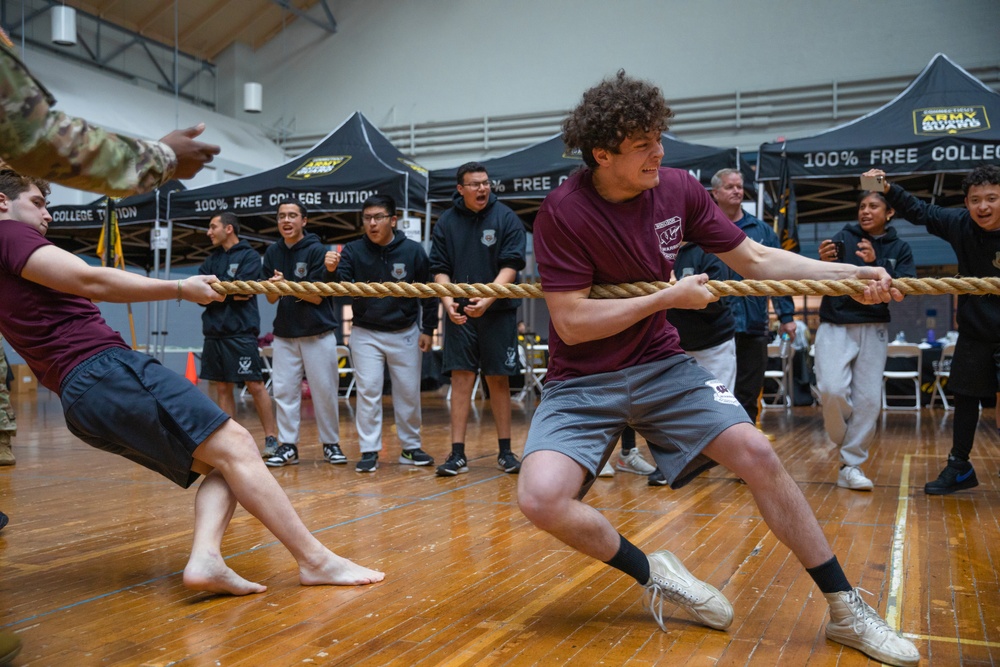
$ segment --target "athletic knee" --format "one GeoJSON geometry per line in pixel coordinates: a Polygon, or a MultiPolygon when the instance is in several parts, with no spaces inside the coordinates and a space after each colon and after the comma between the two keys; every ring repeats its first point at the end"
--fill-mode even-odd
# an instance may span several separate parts
{"type": "Polygon", "coordinates": [[[557,518],[561,513],[561,506],[566,499],[558,496],[551,491],[537,485],[527,483],[518,485],[518,505],[525,517],[534,525],[543,530],[547,530],[553,526],[557,518]]]}

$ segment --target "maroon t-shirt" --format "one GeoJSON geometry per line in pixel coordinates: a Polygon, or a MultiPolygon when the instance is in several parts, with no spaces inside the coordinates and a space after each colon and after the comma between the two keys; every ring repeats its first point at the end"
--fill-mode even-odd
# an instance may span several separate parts
{"type": "Polygon", "coordinates": [[[97,306],[85,298],[60,292],[21,278],[20,274],[31,255],[41,247],[52,244],[30,225],[15,220],[1,220],[0,225],[0,332],[25,360],[42,385],[57,393],[61,381],[76,365],[98,352],[113,347],[128,348],[120,336],[106,324],[97,306]]]}
{"type": "MultiPolygon", "coordinates": [[[[592,184],[592,173],[588,168],[576,173],[545,198],[534,223],[534,250],[544,291],[563,292],[590,288],[594,284],[668,280],[682,239],[697,244],[710,254],[733,250],[747,236],[723,214],[701,184],[686,171],[661,167],[659,185],[624,203],[610,203],[598,195],[592,184]]],[[[563,344],[551,323],[549,342],[550,360],[546,379],[559,380],[612,371],[667,358],[682,352],[677,332],[661,311],[608,338],[572,345],[563,344]]]]}

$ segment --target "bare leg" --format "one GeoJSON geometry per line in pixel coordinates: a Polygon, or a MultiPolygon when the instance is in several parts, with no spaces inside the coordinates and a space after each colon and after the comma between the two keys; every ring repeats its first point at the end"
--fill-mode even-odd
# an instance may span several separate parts
{"type": "Polygon", "coordinates": [[[216,402],[219,407],[231,417],[235,417],[235,402],[233,394],[234,387],[234,383],[218,382],[211,382],[210,384],[215,391],[216,395],[216,402]]]}
{"type": "Polygon", "coordinates": [[[606,518],[594,508],[576,499],[585,476],[585,470],[565,454],[549,450],[542,450],[531,453],[523,460],[518,482],[518,503],[525,516],[537,527],[584,554],[605,562],[614,557],[620,545],[619,534],[606,518]]]}
{"type": "Polygon", "coordinates": [[[498,438],[508,440],[511,436],[511,404],[509,376],[486,376],[486,381],[490,391],[490,403],[496,426],[498,438]]]}
{"type": "Polygon", "coordinates": [[[276,436],[277,433],[276,422],[271,398],[263,381],[247,381],[246,385],[253,399],[254,405],[262,426],[265,436],[276,436]]]}
{"type": "Polygon", "coordinates": [[[475,380],[476,374],[470,371],[460,371],[456,370],[451,372],[451,434],[452,442],[464,442],[469,414],[471,408],[472,392],[475,380]]]}
{"type": "MultiPolygon", "coordinates": [[[[292,554],[299,566],[300,582],[305,585],[333,584],[338,585],[358,585],[378,582],[384,578],[384,573],[363,567],[336,555],[317,540],[306,528],[292,506],[287,496],[261,459],[251,435],[231,418],[194,451],[195,463],[191,468],[197,472],[208,472],[208,467],[215,468],[224,480],[229,492],[243,507],[264,524],[292,554]]],[[[203,521],[205,540],[219,538],[232,513],[231,502],[213,487],[209,489],[210,494],[204,503],[196,503],[196,510],[208,512],[208,517],[196,517],[196,526],[203,521]]],[[[215,549],[219,550],[219,544],[213,544],[215,549]]]]}
{"type": "Polygon", "coordinates": [[[802,492],[786,471],[764,435],[747,423],[732,426],[715,438],[703,451],[705,455],[732,471],[746,482],[768,526],[781,542],[788,546],[806,568],[816,567],[834,557],[831,548],[802,492]]]}
{"type": "Polygon", "coordinates": [[[190,557],[184,571],[183,582],[190,589],[237,595],[263,592],[267,587],[247,580],[227,566],[221,555],[221,540],[236,508],[236,498],[222,476],[216,469],[205,477],[198,489],[195,504],[194,539],[190,557]]]}

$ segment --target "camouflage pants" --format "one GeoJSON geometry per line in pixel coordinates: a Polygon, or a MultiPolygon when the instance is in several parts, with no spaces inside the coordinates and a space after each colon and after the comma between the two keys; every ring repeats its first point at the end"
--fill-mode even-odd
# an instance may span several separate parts
{"type": "Polygon", "coordinates": [[[11,405],[9,391],[6,385],[8,366],[5,353],[2,344],[2,337],[0,337],[0,441],[9,440],[10,437],[16,435],[16,428],[15,413],[11,405]]]}

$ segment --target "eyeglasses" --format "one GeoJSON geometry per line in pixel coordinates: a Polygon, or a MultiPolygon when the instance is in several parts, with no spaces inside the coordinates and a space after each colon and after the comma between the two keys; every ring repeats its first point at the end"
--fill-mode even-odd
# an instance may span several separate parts
{"type": "Polygon", "coordinates": [[[488,189],[492,186],[489,180],[470,183],[463,183],[462,186],[463,187],[471,189],[479,189],[484,188],[488,189]]]}
{"type": "Polygon", "coordinates": [[[373,215],[363,215],[362,218],[363,222],[368,223],[373,221],[377,223],[381,223],[388,219],[389,219],[393,216],[386,214],[377,214],[373,215]]]}

